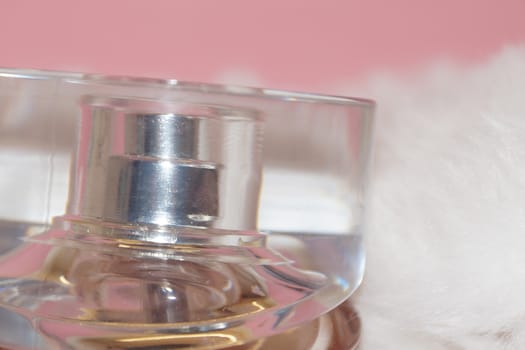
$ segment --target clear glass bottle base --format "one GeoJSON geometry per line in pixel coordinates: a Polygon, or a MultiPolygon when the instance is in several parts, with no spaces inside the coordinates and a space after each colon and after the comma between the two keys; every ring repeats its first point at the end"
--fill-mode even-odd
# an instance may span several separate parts
{"type": "MultiPolygon", "coordinates": [[[[215,337],[221,339],[213,345],[213,336],[199,344],[198,340],[203,334],[187,334],[178,336],[168,335],[157,335],[139,334],[132,337],[94,338],[84,344],[79,338],[77,348],[102,349],[159,349],[228,350],[272,350],[276,349],[299,350],[356,350],[359,343],[361,330],[360,319],[351,302],[347,301],[330,312],[314,320],[280,333],[241,345],[234,345],[238,340],[236,332],[224,332],[215,337]]],[[[0,308],[0,321],[4,326],[0,332],[0,350],[26,350],[42,348],[43,342],[34,331],[31,326],[16,314],[0,308]]]]}
{"type": "MultiPolygon", "coordinates": [[[[342,268],[348,276],[348,266],[353,267],[356,279],[351,281],[342,279],[322,267],[323,262],[332,266],[338,250],[354,250],[353,258],[361,257],[361,240],[353,236],[299,235],[245,233],[232,231],[199,236],[199,230],[176,228],[177,243],[163,241],[162,231],[143,228],[133,234],[127,227],[58,220],[58,225],[42,234],[28,235],[28,227],[12,224],[7,231],[19,231],[19,238],[5,243],[6,250],[0,261],[0,306],[10,321],[2,322],[7,330],[13,324],[13,334],[26,326],[23,341],[31,339],[28,347],[18,343],[17,348],[38,349],[220,349],[264,349],[278,341],[293,344],[304,344],[297,348],[309,349],[306,344],[318,342],[316,334],[327,333],[327,329],[337,329],[339,323],[350,322],[348,318],[334,321],[342,311],[328,313],[332,305],[341,303],[341,295],[350,295],[360,282],[363,260],[341,261],[342,268]],[[146,232],[150,241],[141,241],[136,235],[146,232]],[[319,255],[326,251],[334,252],[334,257],[319,255]],[[150,240],[154,236],[159,242],[150,240]]],[[[11,337],[0,334],[0,344],[11,337]]]]}

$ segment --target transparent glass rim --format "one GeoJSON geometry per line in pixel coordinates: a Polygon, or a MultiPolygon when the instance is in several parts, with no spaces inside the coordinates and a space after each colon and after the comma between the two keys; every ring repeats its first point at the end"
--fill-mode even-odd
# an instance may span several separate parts
{"type": "Polygon", "coordinates": [[[187,91],[259,98],[279,100],[352,106],[372,110],[376,107],[375,100],[364,98],[286,90],[226,84],[206,83],[173,79],[152,78],[136,76],[96,74],[66,71],[20,68],[8,68],[0,67],[0,78],[7,78],[37,80],[60,80],[74,84],[129,86],[155,87],[178,91],[187,91]]]}

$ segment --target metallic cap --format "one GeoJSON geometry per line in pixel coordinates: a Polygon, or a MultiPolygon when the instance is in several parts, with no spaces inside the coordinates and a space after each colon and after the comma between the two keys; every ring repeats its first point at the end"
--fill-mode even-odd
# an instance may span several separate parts
{"type": "Polygon", "coordinates": [[[69,202],[68,215],[126,224],[143,224],[205,227],[234,230],[250,230],[256,228],[256,223],[261,173],[262,120],[257,112],[247,109],[150,100],[93,97],[88,95],[81,100],[81,122],[79,142],[69,202]]]}

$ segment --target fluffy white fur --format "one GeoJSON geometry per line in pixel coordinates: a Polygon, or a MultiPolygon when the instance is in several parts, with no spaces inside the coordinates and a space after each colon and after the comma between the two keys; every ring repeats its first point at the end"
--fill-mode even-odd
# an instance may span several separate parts
{"type": "Polygon", "coordinates": [[[363,349],[525,349],[525,49],[508,49],[488,62],[473,68],[437,67],[412,82],[395,79],[379,79],[370,84],[368,91],[378,102],[376,145],[376,161],[368,210],[368,256],[366,281],[355,300],[364,322],[363,349]]]}
{"type": "MultiPolygon", "coordinates": [[[[367,243],[368,256],[366,279],[354,299],[363,321],[362,349],[428,349],[525,349],[525,48],[509,48],[489,61],[474,67],[462,67],[451,65],[436,65],[415,76],[382,76],[371,78],[366,84],[340,89],[340,92],[374,98],[378,103],[376,131],[376,157],[367,212],[368,216],[367,243]]],[[[244,81],[237,76],[235,83],[254,83],[253,78],[244,81]]]]}

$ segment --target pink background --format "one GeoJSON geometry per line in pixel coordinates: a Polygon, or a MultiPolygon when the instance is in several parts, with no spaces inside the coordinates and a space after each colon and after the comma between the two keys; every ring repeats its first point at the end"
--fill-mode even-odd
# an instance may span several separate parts
{"type": "Polygon", "coordinates": [[[86,1],[56,0],[46,1],[0,0],[0,66],[39,68],[162,77],[190,80],[220,82],[226,80],[224,72],[249,72],[267,85],[280,88],[326,91],[341,82],[360,80],[377,71],[411,70],[438,59],[449,59],[465,63],[476,62],[497,51],[507,44],[525,42],[525,0],[356,0],[340,1],[276,0],[256,1],[242,0],[188,1],[166,0],[98,0],[86,1]]]}

